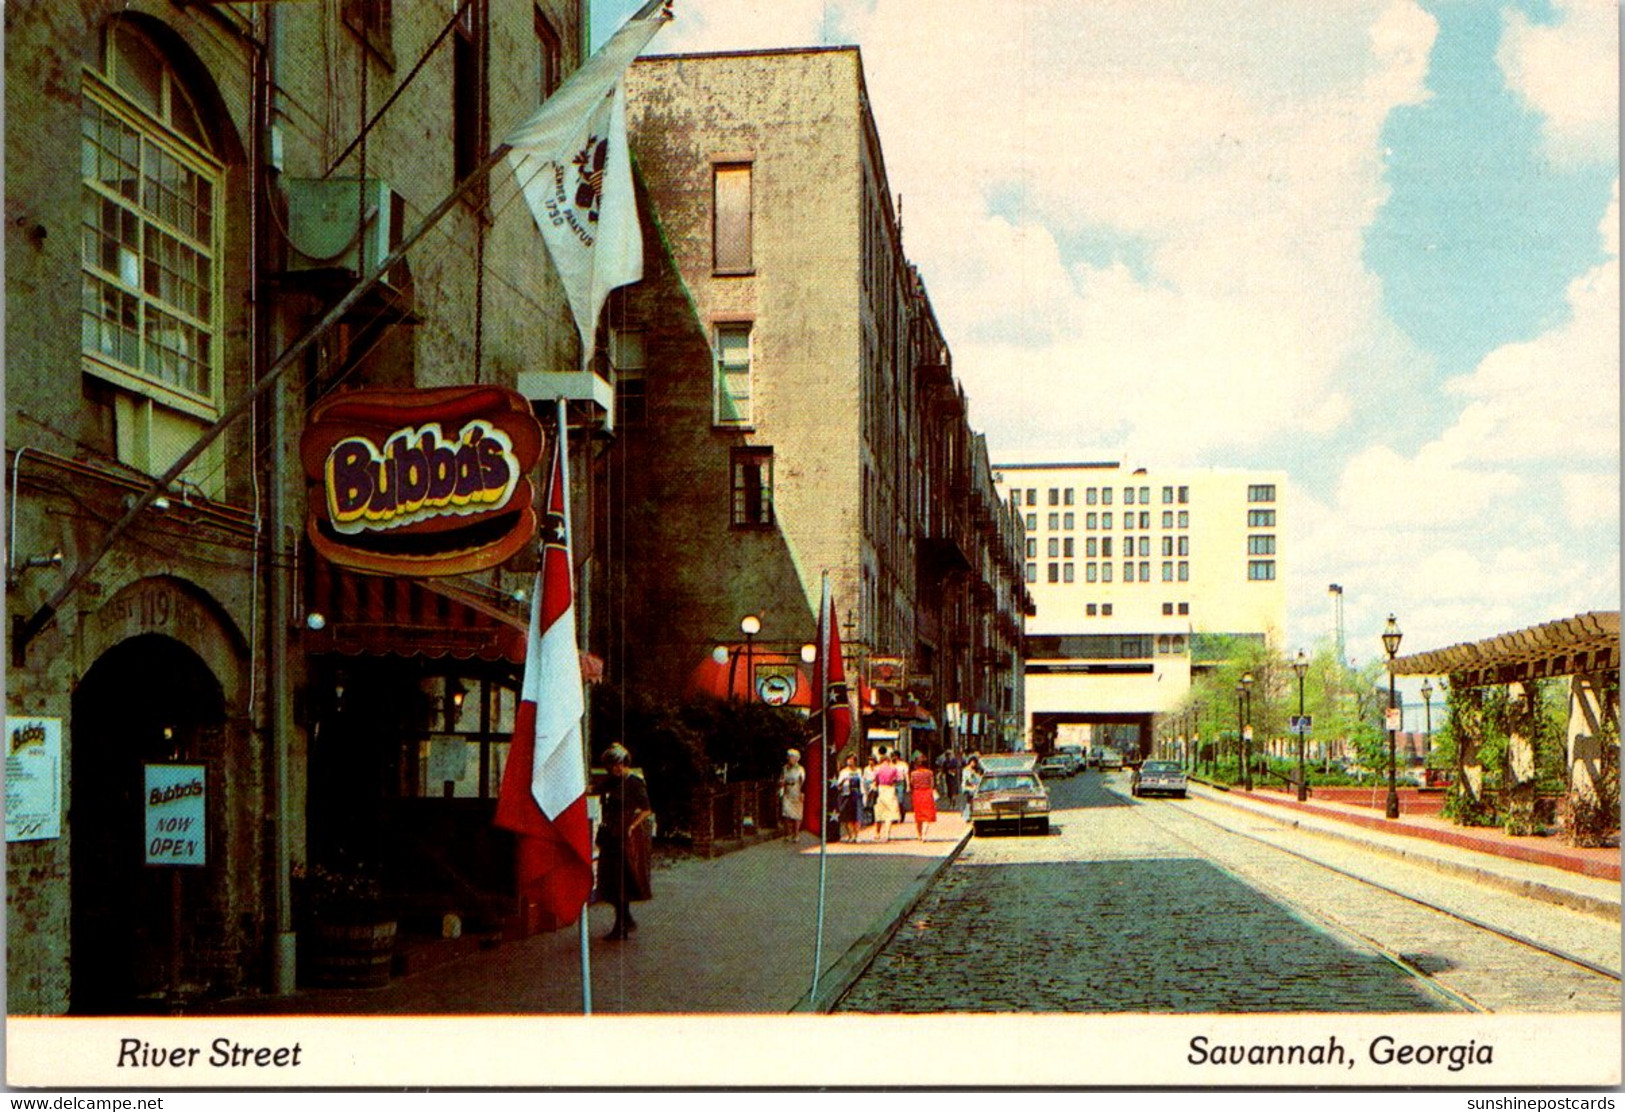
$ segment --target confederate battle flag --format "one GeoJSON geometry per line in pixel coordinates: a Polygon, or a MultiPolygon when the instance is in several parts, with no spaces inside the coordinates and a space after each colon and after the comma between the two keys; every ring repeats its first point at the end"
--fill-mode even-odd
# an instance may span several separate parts
{"type": "Polygon", "coordinates": [[[586,802],[586,773],[581,726],[584,704],[580,658],[577,649],[568,507],[565,409],[561,401],[546,500],[542,560],[533,595],[523,682],[513,741],[503,776],[495,818],[497,825],[515,832],[518,893],[522,903],[537,906],[541,929],[559,929],[579,920],[592,884],[592,849],[586,802]]]}

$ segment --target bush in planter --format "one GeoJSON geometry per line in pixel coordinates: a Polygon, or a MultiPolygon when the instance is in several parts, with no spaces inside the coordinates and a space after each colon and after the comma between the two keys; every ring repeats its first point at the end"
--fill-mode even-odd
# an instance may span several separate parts
{"type": "Polygon", "coordinates": [[[326,987],[378,987],[388,983],[397,931],[396,913],[385,901],[377,873],[363,868],[330,867],[317,864],[307,869],[296,864],[293,873],[294,910],[301,944],[300,969],[309,983],[326,987]]]}

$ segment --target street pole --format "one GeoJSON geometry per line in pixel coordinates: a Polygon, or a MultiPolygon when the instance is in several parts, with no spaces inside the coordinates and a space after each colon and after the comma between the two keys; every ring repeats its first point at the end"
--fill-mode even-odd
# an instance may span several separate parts
{"type": "Polygon", "coordinates": [[[1242,737],[1242,749],[1244,757],[1243,784],[1245,790],[1251,792],[1254,787],[1251,765],[1251,747],[1249,734],[1252,722],[1251,717],[1251,686],[1254,678],[1250,672],[1245,672],[1242,678],[1246,711],[1246,723],[1242,737]]]}
{"type": "Polygon", "coordinates": [[[1297,789],[1297,801],[1302,802],[1307,801],[1306,758],[1306,743],[1307,731],[1303,720],[1305,712],[1304,695],[1304,683],[1309,661],[1301,649],[1293,665],[1298,681],[1299,705],[1299,721],[1297,731],[1298,780],[1297,789]]]}
{"type": "Polygon", "coordinates": [[[1240,784],[1242,780],[1242,766],[1244,762],[1243,751],[1243,700],[1245,689],[1238,680],[1236,688],[1237,714],[1237,722],[1238,726],[1236,744],[1238,759],[1238,765],[1236,783],[1240,784]]]}
{"type": "Polygon", "coordinates": [[[1431,699],[1434,689],[1425,678],[1420,691],[1424,698],[1426,719],[1425,720],[1424,750],[1423,755],[1425,764],[1431,754],[1431,699]]]}
{"type": "Polygon", "coordinates": [[[1388,752],[1389,773],[1385,812],[1385,817],[1391,820],[1399,818],[1399,802],[1397,793],[1396,760],[1397,727],[1394,661],[1402,636],[1394,615],[1390,613],[1382,639],[1388,658],[1389,686],[1388,715],[1388,752]]]}

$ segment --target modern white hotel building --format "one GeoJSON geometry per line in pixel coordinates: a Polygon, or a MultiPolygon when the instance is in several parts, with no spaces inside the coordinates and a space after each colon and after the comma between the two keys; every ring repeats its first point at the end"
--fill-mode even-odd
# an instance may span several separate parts
{"type": "Polygon", "coordinates": [[[1153,717],[1179,709],[1193,676],[1227,636],[1278,641],[1285,625],[1284,566],[1289,512],[1283,502],[1284,472],[1185,469],[1153,471],[1112,462],[1040,463],[1007,462],[995,465],[995,486],[1026,522],[1025,576],[1037,610],[1028,620],[1025,674],[1026,737],[1040,748],[1057,742],[1057,731],[1141,753],[1148,751],[1153,717]]]}

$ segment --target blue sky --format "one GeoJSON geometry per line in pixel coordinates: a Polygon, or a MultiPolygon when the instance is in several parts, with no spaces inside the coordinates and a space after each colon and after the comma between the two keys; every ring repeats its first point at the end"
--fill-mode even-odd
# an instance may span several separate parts
{"type": "MultiPolygon", "coordinates": [[[[972,407],[997,459],[1120,458],[1132,464],[1283,468],[1290,476],[1289,645],[1312,645],[1330,629],[1326,584],[1343,583],[1350,655],[1376,640],[1389,610],[1399,613],[1409,649],[1435,647],[1619,603],[1618,10],[1612,0],[1239,0],[1226,6],[1168,0],[1024,0],[1002,26],[956,17],[938,0],[676,0],[677,19],[649,47],[658,52],[859,43],[893,188],[906,198],[905,248],[924,274],[972,407]]],[[[637,4],[600,1],[593,16],[600,37],[637,4]]]]}

